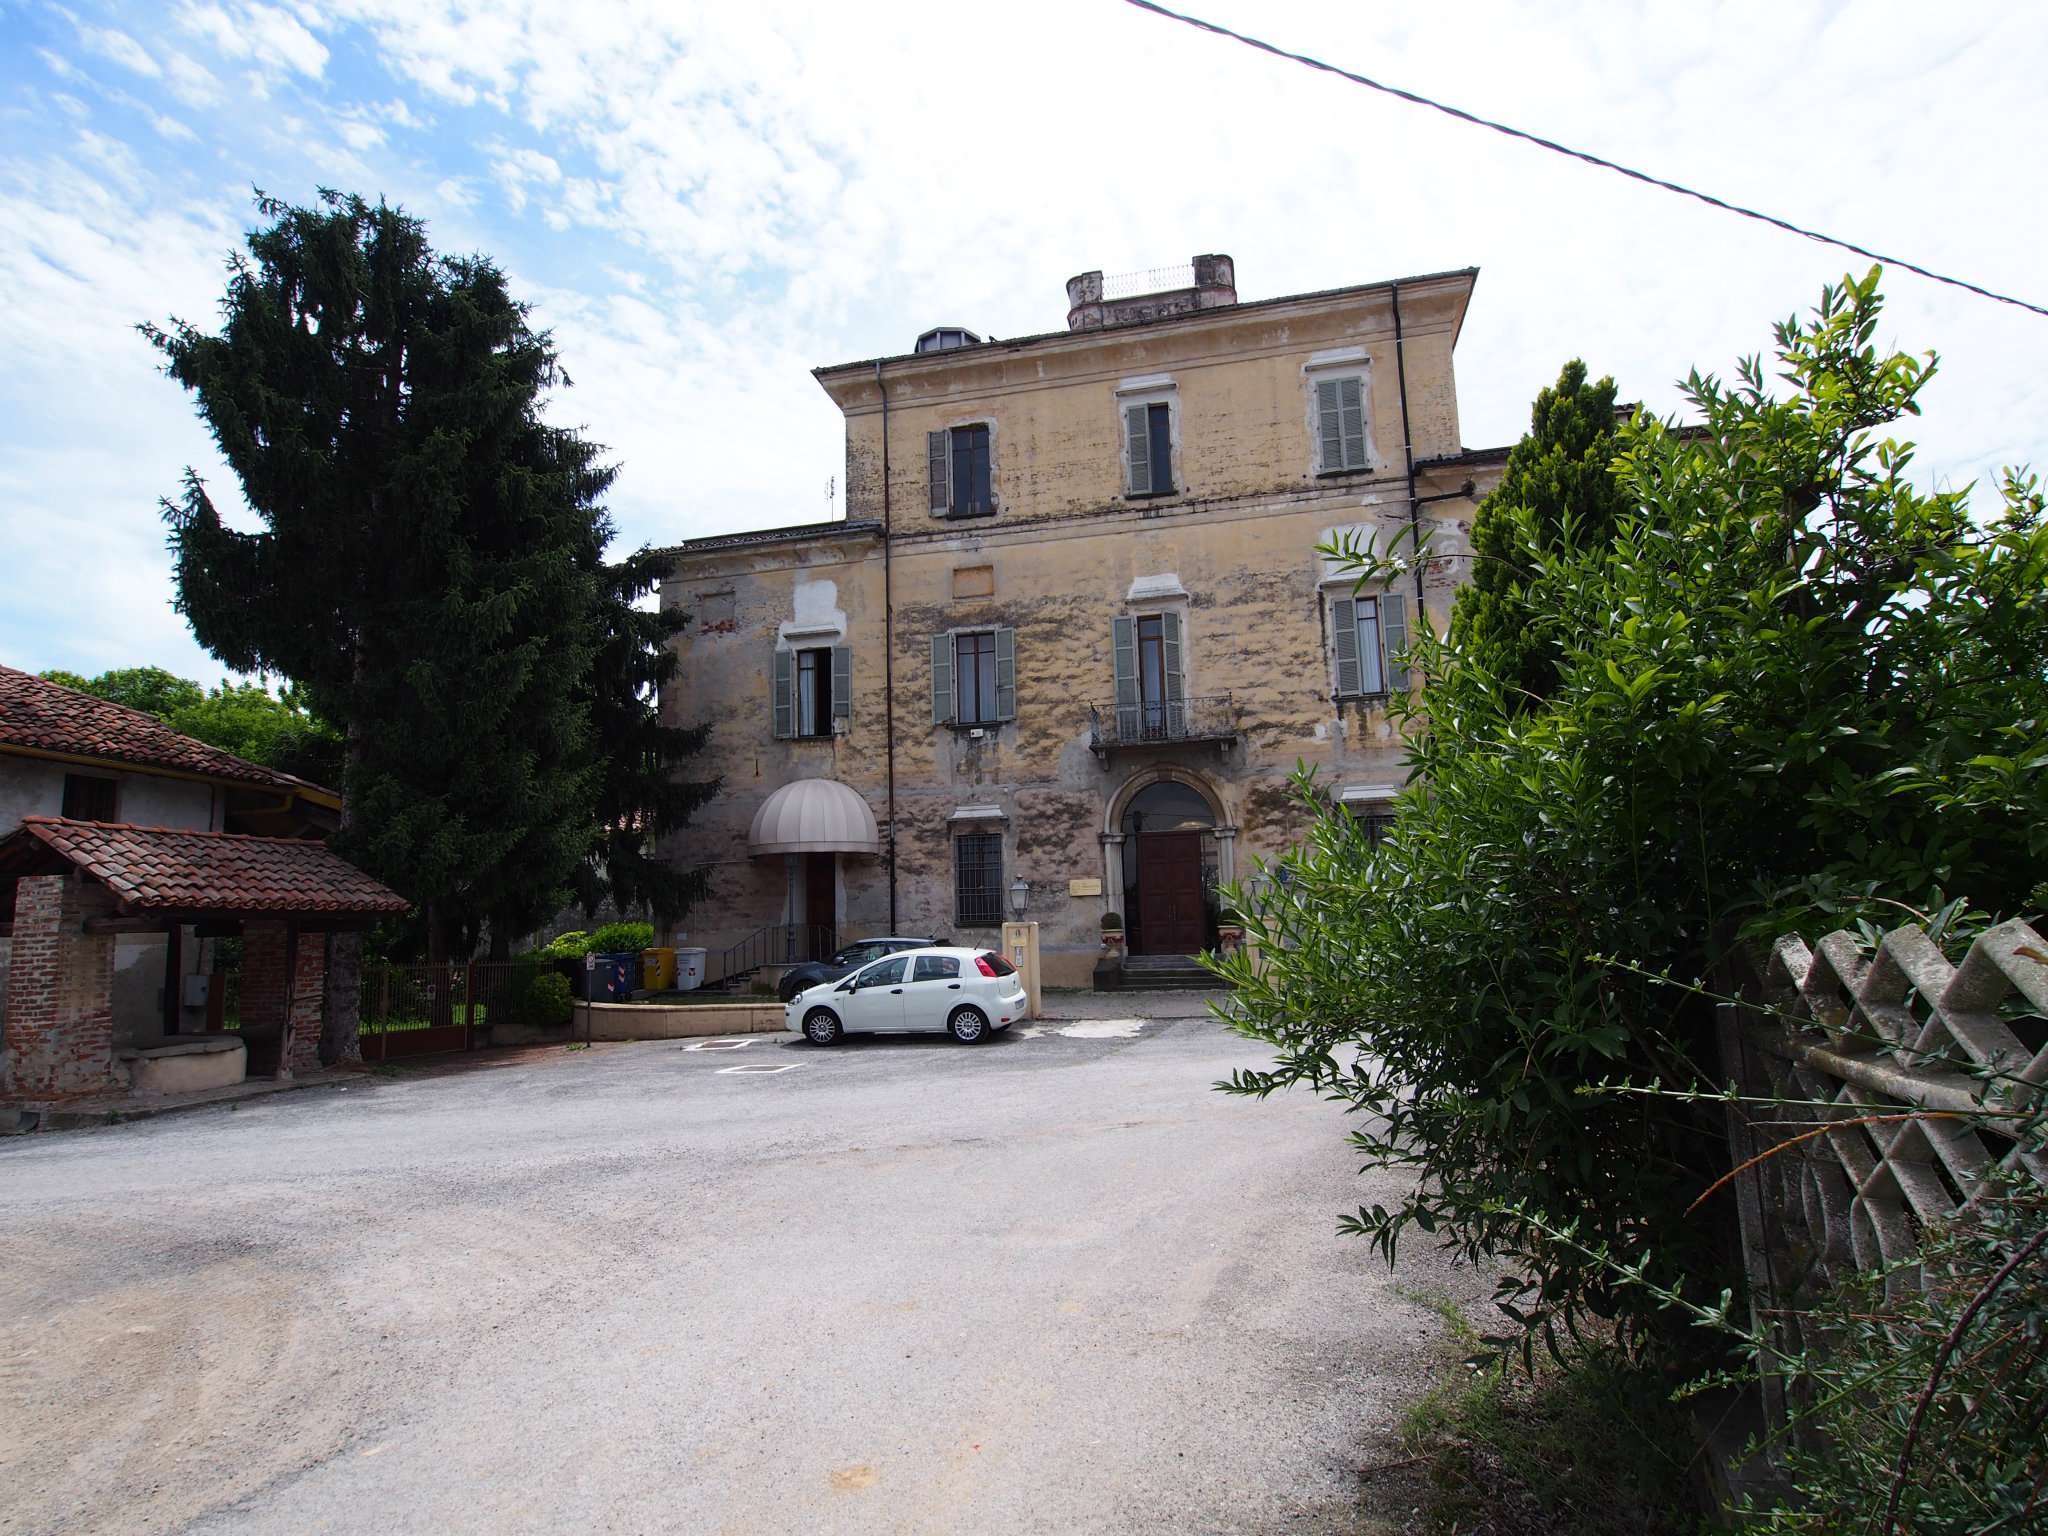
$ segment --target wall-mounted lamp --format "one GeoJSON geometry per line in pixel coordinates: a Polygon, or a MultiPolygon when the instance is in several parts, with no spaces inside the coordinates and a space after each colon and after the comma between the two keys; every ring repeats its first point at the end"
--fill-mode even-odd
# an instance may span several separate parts
{"type": "Polygon", "coordinates": [[[1009,887],[1010,906],[1014,915],[1021,920],[1027,908],[1030,888],[1028,882],[1020,876],[1009,887]]]}

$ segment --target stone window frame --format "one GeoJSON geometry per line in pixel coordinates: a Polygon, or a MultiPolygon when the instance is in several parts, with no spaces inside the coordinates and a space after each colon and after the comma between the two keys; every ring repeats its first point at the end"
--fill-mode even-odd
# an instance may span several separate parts
{"type": "Polygon", "coordinates": [[[1312,354],[1302,367],[1308,478],[1316,481],[1363,477],[1384,472],[1388,464],[1376,441],[1372,362],[1370,350],[1362,345],[1329,349],[1312,354]],[[1352,377],[1359,381],[1363,463],[1356,466],[1325,467],[1318,388],[1321,383],[1339,381],[1352,377]]]}
{"type": "Polygon", "coordinates": [[[950,858],[953,877],[953,916],[955,928],[1001,928],[1005,915],[1006,889],[1003,876],[1009,867],[1011,854],[1006,833],[1009,818],[993,807],[967,807],[963,811],[996,811],[994,815],[966,815],[957,811],[949,821],[950,858]],[[962,862],[971,840],[983,872],[993,869],[993,884],[982,894],[992,906],[993,917],[982,917],[985,906],[977,906],[971,914],[965,907],[967,866],[962,862]],[[986,861],[993,843],[993,865],[986,861]]]}
{"type": "Polygon", "coordinates": [[[977,521],[998,516],[1003,508],[999,487],[1000,463],[998,422],[992,413],[980,413],[949,420],[927,432],[927,458],[926,469],[928,514],[935,519],[958,521],[977,521]],[[953,436],[956,431],[975,427],[987,428],[989,471],[988,472],[989,504],[984,511],[961,511],[954,506],[954,457],[953,436]],[[944,454],[943,505],[937,500],[941,486],[937,473],[940,462],[938,448],[941,437],[945,444],[944,454]]]}
{"type": "MultiPolygon", "coordinates": [[[[1118,422],[1119,477],[1122,499],[1135,502],[1180,497],[1188,495],[1184,465],[1182,414],[1177,382],[1170,374],[1155,374],[1122,379],[1113,390],[1118,422]],[[1132,456],[1134,440],[1129,419],[1133,410],[1157,405],[1166,406],[1169,451],[1167,467],[1168,483],[1165,488],[1135,489],[1132,484],[1132,456]]],[[[1150,483],[1156,488],[1156,465],[1150,483]]],[[[1148,460],[1149,464],[1149,419],[1148,415],[1148,460]]]]}

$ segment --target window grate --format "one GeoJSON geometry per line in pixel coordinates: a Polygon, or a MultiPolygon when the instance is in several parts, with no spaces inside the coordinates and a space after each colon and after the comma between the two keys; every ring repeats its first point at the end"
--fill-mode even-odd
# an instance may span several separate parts
{"type": "Polygon", "coordinates": [[[967,833],[955,838],[956,876],[956,922],[962,926],[997,926],[1002,920],[1002,839],[999,833],[967,833]]]}

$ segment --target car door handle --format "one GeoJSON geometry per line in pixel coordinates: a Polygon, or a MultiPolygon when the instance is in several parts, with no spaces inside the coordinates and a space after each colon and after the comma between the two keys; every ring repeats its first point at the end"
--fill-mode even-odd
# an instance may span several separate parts
{"type": "Polygon", "coordinates": [[[903,989],[901,987],[891,988],[892,995],[900,995],[903,989]]]}
{"type": "Polygon", "coordinates": [[[948,990],[961,990],[961,983],[957,982],[952,982],[948,984],[948,990]]]}

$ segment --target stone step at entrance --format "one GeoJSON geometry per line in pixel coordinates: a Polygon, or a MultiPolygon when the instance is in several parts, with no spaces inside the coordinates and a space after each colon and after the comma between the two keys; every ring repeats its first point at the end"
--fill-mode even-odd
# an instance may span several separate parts
{"type": "Polygon", "coordinates": [[[1227,990],[1226,985],[1201,967],[1193,955],[1127,955],[1122,963],[1121,990],[1227,990]]]}

